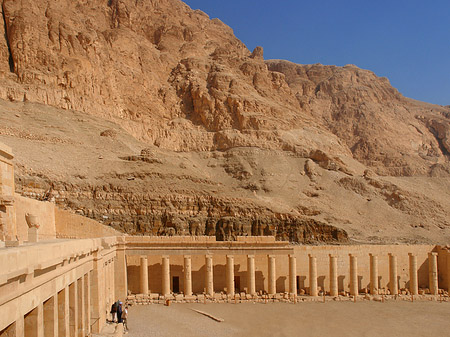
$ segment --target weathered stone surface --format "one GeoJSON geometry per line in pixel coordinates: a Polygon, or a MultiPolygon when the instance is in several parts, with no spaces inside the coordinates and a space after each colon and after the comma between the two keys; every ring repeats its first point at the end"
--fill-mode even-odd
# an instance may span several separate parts
{"type": "Polygon", "coordinates": [[[421,242],[448,238],[450,222],[447,214],[449,165],[449,108],[418,102],[405,98],[384,79],[354,66],[297,65],[286,61],[264,61],[261,46],[250,52],[223,23],[176,0],[151,0],[73,1],[43,2],[3,0],[0,48],[0,97],[8,101],[0,103],[0,138],[17,153],[16,191],[33,198],[51,200],[62,206],[130,233],[162,235],[213,235],[222,240],[233,240],[240,235],[261,234],[303,243],[346,241],[347,237],[379,242],[421,242]]]}

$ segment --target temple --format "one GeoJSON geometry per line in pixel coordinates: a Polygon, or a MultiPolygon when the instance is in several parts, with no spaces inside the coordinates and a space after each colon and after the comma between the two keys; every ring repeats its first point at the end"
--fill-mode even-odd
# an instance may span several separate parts
{"type": "Polygon", "coordinates": [[[320,296],[355,298],[364,294],[372,296],[413,296],[431,298],[450,290],[450,257],[448,248],[434,245],[375,245],[313,246],[293,245],[288,242],[276,241],[274,237],[238,237],[236,241],[216,241],[216,237],[198,236],[149,237],[125,235],[90,219],[59,209],[52,203],[25,198],[14,193],[14,174],[12,150],[0,143],[0,313],[0,336],[24,336],[28,337],[59,336],[81,337],[100,332],[106,323],[111,304],[118,300],[136,304],[163,303],[167,300],[180,301],[212,301],[216,302],[273,299],[292,301],[320,296]]]}

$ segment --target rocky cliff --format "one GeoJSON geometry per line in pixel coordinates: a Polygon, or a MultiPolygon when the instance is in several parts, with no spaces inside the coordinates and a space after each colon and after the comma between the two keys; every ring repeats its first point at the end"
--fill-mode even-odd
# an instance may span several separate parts
{"type": "Polygon", "coordinates": [[[32,197],[53,200],[62,206],[131,233],[169,235],[186,233],[215,235],[220,239],[231,240],[237,235],[273,235],[296,242],[363,240],[373,242],[403,241],[414,242],[434,241],[449,237],[450,220],[446,211],[449,200],[450,108],[406,99],[383,78],[354,66],[300,65],[278,60],[265,61],[261,46],[251,52],[235,37],[230,27],[198,10],[192,10],[179,0],[31,1],[3,0],[0,51],[0,97],[7,101],[1,103],[0,140],[14,148],[17,158],[17,191],[32,197]]]}

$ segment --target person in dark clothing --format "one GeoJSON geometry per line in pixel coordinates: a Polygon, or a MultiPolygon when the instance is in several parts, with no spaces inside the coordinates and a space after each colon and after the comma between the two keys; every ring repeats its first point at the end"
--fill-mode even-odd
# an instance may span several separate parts
{"type": "Polygon", "coordinates": [[[111,311],[110,312],[112,316],[111,317],[111,322],[115,322],[116,320],[117,308],[118,310],[117,302],[114,302],[111,307],[111,311]]]}
{"type": "Polygon", "coordinates": [[[119,307],[118,305],[117,313],[118,323],[123,323],[122,318],[122,313],[123,311],[122,306],[122,302],[119,302],[119,307]]]}

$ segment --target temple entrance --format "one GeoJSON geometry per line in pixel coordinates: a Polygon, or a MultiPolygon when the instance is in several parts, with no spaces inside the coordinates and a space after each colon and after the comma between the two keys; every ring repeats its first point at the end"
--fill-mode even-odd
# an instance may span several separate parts
{"type": "Polygon", "coordinates": [[[296,276],[296,294],[299,294],[300,286],[300,276],[296,276]]]}
{"type": "Polygon", "coordinates": [[[234,279],[235,292],[238,293],[242,292],[240,290],[240,276],[235,276],[234,279]]]}
{"type": "Polygon", "coordinates": [[[173,293],[178,293],[180,292],[179,281],[179,277],[177,276],[173,276],[172,282],[173,284],[173,293]]]}

